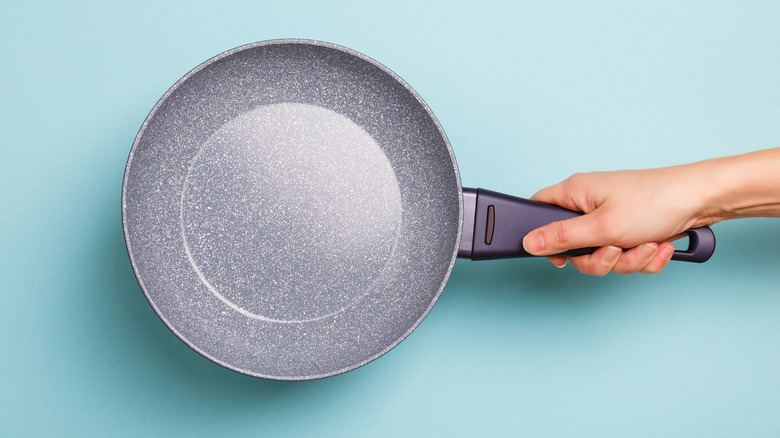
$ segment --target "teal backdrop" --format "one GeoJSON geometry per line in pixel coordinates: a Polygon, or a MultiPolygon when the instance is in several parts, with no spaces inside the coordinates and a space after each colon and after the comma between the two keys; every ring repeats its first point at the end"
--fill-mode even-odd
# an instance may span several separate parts
{"type": "Polygon", "coordinates": [[[780,146],[780,2],[481,1],[306,2],[291,1],[1,2],[0,26],[0,436],[145,436],[329,436],[757,437],[780,437],[780,219],[751,219],[715,225],[719,245],[713,258],[703,265],[674,263],[659,275],[586,277],[569,268],[559,271],[543,260],[458,261],[441,299],[415,333],[388,354],[363,368],[325,380],[293,383],[266,381],[241,375],[209,362],[180,342],[153,313],[136,282],[125,251],[120,214],[120,191],[126,157],[141,122],[167,88],[197,64],[229,48],[259,40],[296,37],[329,41],[364,52],[399,74],[425,99],[442,123],[458,158],[463,184],[526,196],[577,171],[656,167],[780,146]]]}

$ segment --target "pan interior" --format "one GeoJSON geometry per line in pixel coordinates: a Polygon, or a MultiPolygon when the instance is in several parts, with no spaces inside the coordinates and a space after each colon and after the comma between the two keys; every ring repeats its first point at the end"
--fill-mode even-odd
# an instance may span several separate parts
{"type": "Polygon", "coordinates": [[[383,271],[394,250],[400,226],[402,209],[399,187],[389,160],[374,139],[354,122],[326,108],[303,103],[279,103],[262,106],[244,113],[221,126],[203,145],[193,160],[185,180],[181,203],[181,229],[185,252],[192,267],[212,294],[247,317],[270,321],[294,323],[319,319],[336,314],[362,298],[383,271]]]}
{"type": "Polygon", "coordinates": [[[135,273],[149,302],[168,327],[192,348],[217,363],[248,375],[284,380],[299,380],[330,376],[361,366],[391,349],[420,323],[440,294],[454,262],[461,224],[460,181],[448,141],[429,109],[409,87],[385,67],[353,51],[321,42],[289,40],[250,44],[219,55],[189,73],[166,93],[144,122],[131,151],[123,184],[123,218],[126,242],[135,273]]]}

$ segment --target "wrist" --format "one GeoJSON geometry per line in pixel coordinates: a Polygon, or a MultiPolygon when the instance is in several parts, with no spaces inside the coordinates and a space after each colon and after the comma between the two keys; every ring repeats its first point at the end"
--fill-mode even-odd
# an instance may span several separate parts
{"type": "Polygon", "coordinates": [[[700,193],[696,225],[709,225],[723,220],[744,217],[771,216],[780,216],[780,148],[741,155],[713,159],[692,164],[694,178],[698,181],[700,193]]]}

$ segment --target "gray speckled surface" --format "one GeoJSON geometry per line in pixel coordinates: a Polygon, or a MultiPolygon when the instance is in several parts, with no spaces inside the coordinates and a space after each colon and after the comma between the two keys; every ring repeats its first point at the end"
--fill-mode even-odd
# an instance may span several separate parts
{"type": "Polygon", "coordinates": [[[385,67],[353,51],[326,43],[298,40],[281,40],[251,44],[228,51],[202,64],[176,83],[155,106],[136,137],[126,168],[122,204],[125,238],[136,275],[151,305],[172,331],[200,354],[233,370],[267,379],[296,380],[324,377],[348,371],[375,359],[405,338],[425,317],[443,289],[455,259],[461,224],[461,189],[454,157],[443,131],[426,105],[407,85],[385,67]]]}

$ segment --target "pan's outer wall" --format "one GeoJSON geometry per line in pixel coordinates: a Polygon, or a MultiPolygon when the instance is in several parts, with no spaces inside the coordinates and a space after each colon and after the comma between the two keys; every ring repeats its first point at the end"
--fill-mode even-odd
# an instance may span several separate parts
{"type": "Polygon", "coordinates": [[[163,96],[143,123],[131,150],[125,172],[122,197],[122,216],[126,243],[132,266],[144,294],[161,319],[180,339],[203,356],[230,369],[253,376],[278,380],[308,380],[336,375],[364,365],[392,349],[419,325],[440,296],[455,261],[462,221],[461,185],[455,159],[447,138],[431,110],[411,88],[389,69],[357,52],[328,43],[304,40],[275,40],[246,45],[218,55],[189,72],[163,96]],[[182,195],[190,167],[202,146],[224,123],[261,106],[295,102],[328,109],[354,122],[375,140],[388,159],[397,180],[402,208],[395,247],[382,272],[364,274],[377,277],[357,302],[337,314],[311,321],[282,323],[247,317],[230,308],[205,286],[185,256],[181,214],[182,195]]]}

